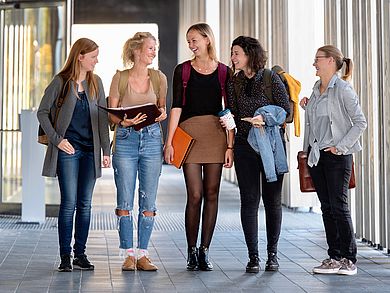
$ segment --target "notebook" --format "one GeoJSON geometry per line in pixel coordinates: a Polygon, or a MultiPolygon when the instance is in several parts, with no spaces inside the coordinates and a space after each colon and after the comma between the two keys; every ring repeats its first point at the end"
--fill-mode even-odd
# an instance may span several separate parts
{"type": "Polygon", "coordinates": [[[158,109],[156,105],[152,103],[148,103],[129,107],[109,108],[105,107],[99,105],[99,107],[108,112],[116,116],[122,120],[125,114],[127,115],[127,119],[132,119],[140,113],[148,115],[147,116],[146,120],[136,125],[132,126],[137,131],[144,127],[155,123],[155,119],[161,115],[161,113],[158,109]]]}

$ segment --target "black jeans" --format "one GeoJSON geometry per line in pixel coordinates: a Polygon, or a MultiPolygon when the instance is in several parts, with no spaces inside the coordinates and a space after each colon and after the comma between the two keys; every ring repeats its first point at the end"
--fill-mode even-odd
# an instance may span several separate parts
{"type": "Polygon", "coordinates": [[[281,195],[281,191],[283,179],[283,175],[279,175],[277,182],[266,182],[263,165],[261,158],[252,148],[247,142],[236,142],[234,153],[234,163],[240,192],[241,204],[241,221],[249,256],[258,255],[258,208],[262,196],[265,209],[267,241],[267,251],[277,253],[277,246],[280,234],[282,217],[281,195]]]}
{"type": "Polygon", "coordinates": [[[335,155],[330,152],[320,151],[320,158],[318,164],[309,169],[318,196],[321,203],[322,214],[326,235],[327,243],[329,247],[328,252],[329,257],[338,260],[345,257],[355,263],[357,250],[355,236],[348,203],[348,189],[352,168],[352,155],[335,155]]]}

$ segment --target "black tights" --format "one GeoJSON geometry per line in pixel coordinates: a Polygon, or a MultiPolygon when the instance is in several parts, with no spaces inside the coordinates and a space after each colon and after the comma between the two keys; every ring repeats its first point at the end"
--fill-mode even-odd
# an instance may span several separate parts
{"type": "Polygon", "coordinates": [[[188,247],[195,247],[197,243],[198,233],[200,222],[200,216],[202,201],[203,200],[202,224],[201,239],[201,246],[209,247],[214,230],[216,222],[218,206],[218,199],[222,169],[222,164],[215,163],[211,164],[202,164],[188,163],[183,166],[184,175],[187,191],[187,201],[185,213],[185,220],[186,234],[188,247]]]}

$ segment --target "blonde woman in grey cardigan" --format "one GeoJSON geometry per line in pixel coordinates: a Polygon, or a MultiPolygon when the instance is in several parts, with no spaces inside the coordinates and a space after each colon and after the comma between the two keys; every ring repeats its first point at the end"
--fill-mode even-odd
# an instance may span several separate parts
{"type": "Polygon", "coordinates": [[[58,176],[61,197],[58,221],[58,230],[61,262],[58,271],[72,271],[71,256],[72,249],[71,244],[74,224],[75,228],[73,252],[74,254],[73,265],[75,269],[88,270],[93,270],[94,266],[89,261],[85,253],[90,221],[91,203],[92,195],[96,179],[101,176],[101,166],[110,167],[108,120],[107,114],[96,106],[99,105],[106,105],[104,89],[100,78],[93,73],[99,52],[97,44],[88,38],[81,38],[74,43],[63,69],[56,75],[46,89],[37,113],[38,119],[49,140],[42,173],[43,176],[52,177],[58,176]],[[52,123],[57,107],[61,108],[54,128],[52,123]],[[62,106],[58,105],[59,97],[64,97],[62,106]],[[101,155],[103,151],[103,162],[101,162],[101,155]],[[75,213],[75,226],[73,221],[75,213]]]}
{"type": "Polygon", "coordinates": [[[321,205],[322,215],[328,247],[328,256],[320,265],[313,268],[313,272],[319,274],[332,274],[353,275],[357,274],[356,260],[357,250],[354,230],[348,203],[348,187],[352,169],[352,154],[361,150],[359,139],[367,126],[367,122],[359,104],[359,98],[349,82],[352,74],[353,64],[351,59],[343,56],[339,49],[331,45],[326,45],[318,49],[315,56],[313,65],[319,79],[314,85],[310,99],[304,97],[299,104],[305,109],[305,117],[304,150],[308,152],[308,160],[309,170],[321,205]],[[342,77],[339,76],[338,71],[342,71],[342,77]]]}

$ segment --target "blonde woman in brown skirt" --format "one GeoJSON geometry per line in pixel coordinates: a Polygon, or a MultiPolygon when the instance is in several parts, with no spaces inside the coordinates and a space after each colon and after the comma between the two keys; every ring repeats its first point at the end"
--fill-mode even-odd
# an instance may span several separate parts
{"type": "Polygon", "coordinates": [[[187,31],[186,36],[189,48],[193,53],[193,59],[177,65],[174,72],[173,83],[173,98],[168,127],[168,135],[164,149],[165,161],[170,164],[173,158],[174,152],[172,145],[172,140],[175,130],[179,126],[191,135],[196,140],[183,166],[183,170],[187,192],[187,201],[185,213],[185,223],[188,248],[187,270],[196,270],[211,271],[213,267],[208,257],[209,247],[216,223],[222,167],[231,168],[233,163],[233,152],[234,130],[226,131],[219,122],[218,113],[223,109],[222,96],[231,72],[226,65],[222,64],[217,61],[214,36],[210,26],[204,23],[199,23],[191,26],[187,31]],[[197,243],[202,207],[203,202],[201,238],[199,250],[197,247],[197,243]],[[188,82],[182,78],[189,73],[188,82]],[[223,79],[221,72],[225,72],[223,79]]]}

